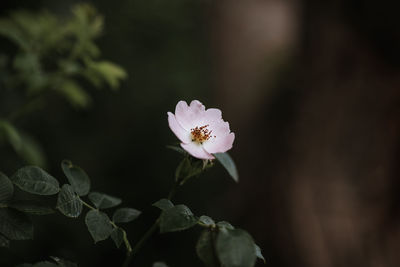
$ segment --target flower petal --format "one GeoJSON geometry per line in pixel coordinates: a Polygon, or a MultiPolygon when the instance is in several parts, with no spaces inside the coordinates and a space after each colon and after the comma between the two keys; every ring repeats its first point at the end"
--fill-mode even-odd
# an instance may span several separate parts
{"type": "Polygon", "coordinates": [[[196,127],[205,112],[205,108],[203,104],[199,101],[198,100],[194,100],[190,103],[189,107],[185,101],[179,101],[176,107],[175,112],[176,119],[181,126],[186,130],[190,132],[190,129],[196,127]]]}
{"type": "Polygon", "coordinates": [[[218,153],[223,153],[231,149],[234,141],[235,137],[234,133],[229,133],[228,135],[222,136],[217,136],[203,143],[204,150],[211,154],[218,153]]]}
{"type": "Polygon", "coordinates": [[[181,143],[181,147],[185,150],[191,155],[196,158],[201,159],[214,159],[214,156],[210,154],[203,149],[203,146],[194,142],[191,142],[187,144],[181,143]]]}
{"type": "Polygon", "coordinates": [[[173,132],[183,143],[187,143],[191,142],[190,133],[183,128],[182,127],[177,121],[175,115],[170,112],[168,112],[168,120],[169,126],[170,128],[173,132]]]}

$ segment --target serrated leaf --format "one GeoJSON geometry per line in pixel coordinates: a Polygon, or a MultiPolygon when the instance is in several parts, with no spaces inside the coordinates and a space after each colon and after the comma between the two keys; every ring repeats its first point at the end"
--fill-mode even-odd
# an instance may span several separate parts
{"type": "Polygon", "coordinates": [[[217,234],[211,232],[207,230],[206,230],[202,232],[196,245],[196,252],[198,256],[203,262],[207,267],[219,267],[218,260],[216,257],[216,253],[214,249],[215,245],[212,237],[212,234],[217,234]]]}
{"type": "Polygon", "coordinates": [[[256,259],[256,253],[253,240],[251,236],[245,231],[240,229],[235,229],[233,230],[219,231],[216,241],[216,251],[221,265],[229,267],[250,267],[254,266],[256,259]]]}
{"type": "Polygon", "coordinates": [[[28,216],[21,212],[14,210],[6,208],[2,208],[0,211],[0,233],[4,235],[7,238],[11,240],[25,240],[33,238],[33,226],[28,216]]]}
{"type": "Polygon", "coordinates": [[[117,227],[119,228],[114,228],[114,229],[111,233],[111,237],[115,244],[117,248],[119,248],[123,242],[124,232],[121,228],[117,227]]]}
{"type": "Polygon", "coordinates": [[[105,209],[114,207],[118,205],[122,202],[122,200],[118,198],[102,193],[97,192],[93,192],[88,195],[91,202],[99,209],[105,209]]]}
{"type": "Polygon", "coordinates": [[[63,215],[74,218],[78,217],[81,213],[82,211],[82,203],[79,197],[76,193],[71,185],[65,184],[62,187],[57,199],[57,210],[58,208],[63,215]]]}
{"type": "Polygon", "coordinates": [[[104,213],[100,211],[94,210],[90,210],[87,214],[85,218],[85,221],[89,231],[91,235],[95,242],[96,243],[103,240],[107,239],[111,234],[113,230],[109,217],[104,213]]]}
{"type": "Polygon", "coordinates": [[[154,206],[162,210],[166,210],[171,208],[175,206],[174,205],[170,200],[166,199],[161,199],[151,205],[154,206]]]}
{"type": "Polygon", "coordinates": [[[0,247],[7,247],[8,249],[10,241],[5,237],[1,235],[0,236],[0,247]]]}
{"type": "Polygon", "coordinates": [[[199,223],[203,224],[207,226],[211,226],[216,224],[215,223],[213,219],[208,216],[203,215],[203,217],[202,215],[199,219],[199,223]]]}
{"type": "Polygon", "coordinates": [[[163,262],[156,262],[154,263],[153,263],[152,267],[169,267],[163,262]]]}
{"type": "Polygon", "coordinates": [[[239,181],[239,175],[235,164],[233,160],[228,153],[215,153],[217,154],[213,154],[216,158],[221,164],[228,172],[230,176],[234,179],[235,183],[239,181]]]}
{"type": "Polygon", "coordinates": [[[4,174],[1,171],[0,174],[0,203],[5,203],[10,199],[12,198],[14,192],[14,188],[12,183],[10,179],[4,174]]]}
{"type": "Polygon", "coordinates": [[[197,224],[198,220],[193,214],[187,206],[183,205],[177,205],[169,209],[163,211],[160,218],[160,229],[161,233],[179,231],[187,229],[192,227],[197,224]]]}
{"type": "Polygon", "coordinates": [[[113,221],[116,223],[126,223],[135,220],[141,213],[141,211],[131,208],[120,208],[115,211],[113,215],[113,221]]]}
{"type": "Polygon", "coordinates": [[[90,190],[90,180],[88,176],[82,169],[75,165],[73,165],[71,161],[67,160],[63,160],[61,165],[62,169],[70,184],[71,184],[75,191],[79,196],[83,196],[88,194],[90,190]]]}
{"type": "Polygon", "coordinates": [[[262,256],[262,252],[261,249],[258,245],[254,244],[256,253],[256,257],[262,260],[263,260],[264,263],[266,263],[266,261],[263,255],[262,256]]]}
{"type": "Polygon", "coordinates": [[[51,214],[55,212],[53,208],[37,203],[33,203],[30,201],[20,201],[16,202],[12,202],[9,206],[9,207],[20,211],[28,214],[37,215],[46,215],[51,214]]]}
{"type": "Polygon", "coordinates": [[[33,194],[44,195],[51,195],[55,194],[59,192],[59,184],[57,180],[49,174],[40,168],[35,166],[27,166],[18,170],[11,178],[12,182],[16,185],[21,189],[25,191],[33,194]]]}

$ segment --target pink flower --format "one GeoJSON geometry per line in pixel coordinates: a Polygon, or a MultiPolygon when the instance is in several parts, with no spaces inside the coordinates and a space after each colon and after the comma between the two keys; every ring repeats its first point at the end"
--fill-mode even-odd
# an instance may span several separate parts
{"type": "Polygon", "coordinates": [[[185,101],[179,101],[175,110],[175,114],[168,112],[168,120],[170,128],[176,136],[180,139],[182,148],[195,158],[204,159],[215,159],[212,154],[225,152],[232,148],[232,145],[235,137],[234,133],[230,133],[229,123],[223,120],[221,110],[212,108],[206,110],[204,105],[197,100],[193,100],[189,107],[185,101]]]}

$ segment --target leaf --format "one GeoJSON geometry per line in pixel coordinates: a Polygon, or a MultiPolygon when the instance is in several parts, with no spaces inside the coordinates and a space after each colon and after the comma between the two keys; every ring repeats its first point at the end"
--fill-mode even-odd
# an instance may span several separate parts
{"type": "Polygon", "coordinates": [[[152,267],[169,267],[163,262],[156,262],[154,263],[153,263],[152,267]]]}
{"type": "Polygon", "coordinates": [[[68,80],[63,81],[59,87],[57,87],[57,91],[60,93],[68,100],[71,105],[77,108],[84,108],[90,105],[91,103],[91,97],[85,91],[81,86],[72,80],[66,79],[68,80]]]}
{"type": "Polygon", "coordinates": [[[161,199],[151,205],[154,206],[162,210],[166,210],[171,208],[175,206],[174,205],[170,200],[166,199],[161,199]]]}
{"type": "Polygon", "coordinates": [[[122,200],[118,198],[105,194],[97,192],[92,192],[88,196],[92,203],[99,209],[105,209],[117,206],[118,205],[122,202],[122,200]]]}
{"type": "Polygon", "coordinates": [[[111,237],[115,244],[117,248],[119,248],[123,242],[124,232],[121,228],[117,227],[119,228],[114,228],[114,229],[111,233],[111,237]]]}
{"type": "Polygon", "coordinates": [[[14,188],[12,183],[10,179],[4,174],[1,171],[0,174],[0,203],[5,203],[10,199],[12,198],[14,192],[14,188]]]}
{"type": "Polygon", "coordinates": [[[186,205],[177,205],[169,209],[163,211],[160,218],[160,229],[161,233],[179,231],[184,230],[190,228],[195,225],[199,221],[197,219],[186,205]]]}
{"type": "Polygon", "coordinates": [[[4,135],[15,151],[18,151],[21,147],[21,137],[18,131],[12,124],[7,121],[4,120],[0,120],[0,134],[4,135]]]}
{"type": "Polygon", "coordinates": [[[74,218],[78,217],[81,214],[82,210],[82,203],[79,197],[76,193],[71,185],[65,184],[64,184],[61,189],[60,193],[58,194],[57,205],[57,210],[58,208],[63,215],[74,218]]]}
{"type": "Polygon", "coordinates": [[[266,261],[263,255],[262,256],[262,252],[261,249],[258,245],[254,244],[256,253],[256,257],[262,260],[263,260],[264,263],[266,263],[266,261]]]}
{"type": "Polygon", "coordinates": [[[35,267],[59,267],[59,265],[48,261],[43,261],[41,262],[36,263],[32,266],[35,267]]]}
{"type": "Polygon", "coordinates": [[[104,213],[100,211],[94,210],[90,210],[87,214],[85,218],[85,221],[89,231],[91,235],[95,242],[96,243],[99,241],[105,240],[109,237],[113,230],[109,217],[104,213]]]}
{"type": "Polygon", "coordinates": [[[229,222],[223,221],[221,221],[217,223],[217,225],[219,229],[224,229],[233,230],[235,229],[229,222]]]}
{"type": "Polygon", "coordinates": [[[203,224],[207,226],[211,226],[215,225],[215,223],[213,219],[208,216],[203,215],[203,217],[202,215],[199,219],[199,223],[203,224]]]}
{"type": "Polygon", "coordinates": [[[113,215],[113,221],[116,223],[126,223],[135,220],[141,213],[141,211],[131,208],[120,208],[115,211],[113,215]]]}
{"type": "Polygon", "coordinates": [[[256,259],[256,253],[253,240],[251,236],[245,231],[240,229],[235,229],[233,230],[227,230],[219,232],[216,240],[216,249],[218,257],[220,261],[223,266],[232,267],[250,267],[254,266],[256,259]]]}
{"type": "Polygon", "coordinates": [[[185,157],[178,166],[176,170],[175,175],[176,181],[181,181],[181,185],[185,182],[190,178],[199,174],[203,171],[203,161],[201,160],[196,160],[193,162],[187,157],[185,157]]]}
{"type": "Polygon", "coordinates": [[[11,178],[12,182],[20,188],[25,191],[31,193],[41,195],[53,195],[59,192],[59,184],[57,180],[49,174],[40,168],[35,166],[27,166],[18,170],[11,178]]]}
{"type": "Polygon", "coordinates": [[[74,262],[67,261],[67,260],[52,256],[49,257],[52,258],[58,265],[56,266],[67,267],[77,267],[77,264],[73,263],[74,262]]]}
{"type": "Polygon", "coordinates": [[[79,196],[83,196],[88,194],[90,190],[90,180],[87,174],[79,167],[75,165],[73,165],[71,161],[67,160],[63,160],[61,164],[62,168],[63,171],[69,182],[72,186],[75,191],[79,196]]]}
{"type": "Polygon", "coordinates": [[[127,74],[123,68],[118,65],[111,62],[106,61],[94,62],[94,61],[89,64],[89,69],[92,71],[97,72],[98,76],[102,77],[109,85],[112,89],[116,89],[119,87],[120,81],[121,80],[126,78],[127,74]]]}
{"type": "Polygon", "coordinates": [[[10,241],[5,237],[1,235],[0,236],[0,247],[7,247],[8,249],[10,241]]]}
{"type": "Polygon", "coordinates": [[[230,176],[234,179],[235,183],[239,181],[239,177],[237,169],[235,164],[233,160],[228,153],[215,153],[217,154],[213,154],[216,158],[228,172],[230,176]]]}
{"type": "Polygon", "coordinates": [[[28,216],[21,212],[6,208],[2,208],[4,209],[0,209],[0,233],[4,235],[7,238],[11,240],[22,240],[33,239],[33,226],[28,216]]]}
{"type": "Polygon", "coordinates": [[[14,202],[10,204],[9,203],[9,207],[20,211],[28,214],[37,215],[46,215],[54,213],[54,210],[51,208],[42,204],[37,203],[33,203],[30,201],[17,201],[19,202],[14,202]]]}
{"type": "Polygon", "coordinates": [[[196,252],[198,256],[203,262],[206,266],[211,267],[219,267],[218,259],[216,257],[216,253],[214,249],[215,245],[212,237],[213,232],[206,230],[204,230],[201,234],[198,241],[196,245],[196,252]]]}
{"type": "Polygon", "coordinates": [[[180,147],[171,145],[170,145],[165,146],[169,149],[170,149],[184,155],[188,154],[187,153],[185,150],[180,147]]]}
{"type": "Polygon", "coordinates": [[[19,150],[17,151],[18,155],[22,158],[29,164],[44,167],[46,166],[46,157],[44,152],[40,144],[31,136],[27,134],[21,132],[20,134],[21,140],[21,146],[19,150]]]}

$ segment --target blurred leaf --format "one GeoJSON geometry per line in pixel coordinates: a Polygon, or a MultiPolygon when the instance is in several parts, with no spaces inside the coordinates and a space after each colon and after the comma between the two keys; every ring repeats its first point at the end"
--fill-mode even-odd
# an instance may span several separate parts
{"type": "Polygon", "coordinates": [[[187,206],[183,205],[177,205],[169,209],[163,211],[160,217],[160,229],[161,233],[179,231],[187,229],[192,227],[197,224],[198,220],[193,214],[187,206]]]}
{"type": "Polygon", "coordinates": [[[11,144],[14,149],[14,150],[18,151],[21,147],[21,138],[19,133],[15,127],[10,123],[9,122],[4,120],[0,120],[0,135],[1,135],[5,136],[6,140],[11,144]]]}
{"type": "Polygon", "coordinates": [[[120,204],[122,201],[121,199],[105,194],[97,192],[93,192],[88,195],[91,202],[99,209],[105,209],[114,207],[120,204]]]}
{"type": "Polygon", "coordinates": [[[198,241],[196,245],[196,251],[198,256],[207,267],[219,267],[220,265],[217,258],[216,257],[216,253],[214,250],[215,244],[213,244],[213,240],[212,235],[213,233],[207,230],[204,230],[201,234],[198,241]]]}
{"type": "Polygon", "coordinates": [[[11,240],[22,240],[33,239],[33,226],[28,216],[21,212],[14,210],[6,208],[2,208],[0,211],[0,233],[4,235],[7,238],[11,240]]]}
{"type": "Polygon", "coordinates": [[[2,35],[12,41],[22,49],[27,50],[29,49],[29,44],[25,38],[25,37],[21,30],[12,20],[8,19],[0,19],[0,35],[2,35]]]}
{"type": "Polygon", "coordinates": [[[40,168],[35,166],[27,166],[18,170],[11,178],[12,182],[20,188],[25,191],[31,193],[41,195],[51,195],[55,194],[59,192],[59,184],[57,180],[49,174],[40,168]]]}
{"type": "Polygon", "coordinates": [[[177,181],[181,181],[181,184],[185,183],[188,179],[195,176],[200,174],[204,169],[203,168],[203,161],[201,160],[196,160],[192,161],[187,157],[185,157],[180,163],[177,168],[175,172],[175,177],[177,181]]]}
{"type": "Polygon", "coordinates": [[[0,203],[5,203],[10,199],[12,198],[14,192],[14,188],[12,183],[10,179],[4,174],[1,171],[0,174],[0,203]]]}
{"type": "Polygon", "coordinates": [[[24,133],[20,133],[21,141],[21,146],[19,150],[17,152],[19,156],[25,160],[28,164],[43,167],[47,166],[46,165],[46,158],[42,148],[40,144],[31,136],[24,133]]]}
{"type": "MultiPolygon", "coordinates": [[[[118,65],[111,62],[105,61],[101,61],[97,62],[93,61],[89,63],[88,62],[89,73],[91,73],[91,75],[96,75],[104,80],[112,89],[116,89],[119,87],[120,81],[121,80],[126,78],[127,74],[123,68],[118,65]]],[[[93,83],[96,85],[97,81],[93,83]]]]}
{"type": "Polygon", "coordinates": [[[90,105],[91,101],[91,97],[86,93],[82,87],[75,82],[69,79],[65,79],[57,88],[57,91],[63,95],[69,102],[72,106],[74,106],[78,108],[84,108],[90,105]]]}
{"type": "Polygon", "coordinates": [[[48,261],[43,261],[41,262],[36,263],[32,266],[35,267],[59,267],[59,265],[48,261]]]}
{"type": "Polygon", "coordinates": [[[135,220],[141,213],[141,211],[131,208],[120,208],[115,211],[113,215],[113,221],[116,223],[126,223],[135,220]]]}
{"type": "Polygon", "coordinates": [[[9,207],[31,215],[46,215],[51,214],[55,212],[51,207],[46,206],[42,204],[34,203],[33,204],[31,200],[29,201],[20,201],[9,204],[9,207]]]}
{"type": "Polygon", "coordinates": [[[216,158],[228,172],[235,182],[237,182],[239,181],[239,177],[237,169],[235,164],[233,160],[228,153],[217,153],[213,155],[216,157],[216,158]]]}
{"type": "Polygon", "coordinates": [[[169,267],[163,262],[156,262],[154,263],[153,263],[152,267],[169,267]]]}
{"type": "Polygon", "coordinates": [[[262,260],[263,260],[264,263],[266,263],[266,261],[263,255],[262,256],[262,252],[261,249],[258,245],[254,244],[256,253],[256,257],[262,260]]]}
{"type": "Polygon", "coordinates": [[[75,192],[73,187],[67,184],[64,184],[61,189],[60,193],[58,195],[57,203],[57,207],[60,211],[60,212],[66,216],[74,218],[78,217],[81,214],[82,210],[82,203],[79,197],[75,192]]]}
{"type": "Polygon", "coordinates": [[[122,229],[118,227],[119,228],[114,228],[114,229],[111,233],[111,237],[115,244],[118,249],[121,245],[123,241],[124,233],[122,229]]]}
{"type": "Polygon", "coordinates": [[[85,220],[86,224],[91,235],[95,242],[96,243],[103,240],[107,239],[109,237],[113,230],[113,228],[110,222],[110,220],[106,214],[100,211],[94,210],[90,210],[87,214],[85,220]]]}
{"type": "Polygon", "coordinates": [[[208,216],[203,215],[203,217],[202,215],[199,219],[199,223],[201,223],[208,226],[212,226],[216,224],[215,223],[213,219],[208,216]]]}
{"type": "Polygon", "coordinates": [[[6,238],[4,236],[0,235],[0,247],[7,247],[8,249],[10,241],[6,238]]]}
{"type": "Polygon", "coordinates": [[[253,239],[248,233],[242,230],[238,229],[232,230],[219,231],[216,241],[216,249],[218,257],[222,265],[228,267],[250,267],[254,266],[256,259],[256,253],[253,239]]]}
{"type": "Polygon", "coordinates": [[[90,180],[87,174],[79,167],[75,165],[73,165],[71,161],[67,160],[63,160],[61,164],[62,168],[63,171],[69,182],[72,186],[75,191],[79,196],[83,196],[88,194],[90,190],[90,180]]]}
{"type": "Polygon", "coordinates": [[[162,210],[166,210],[171,208],[175,206],[174,205],[170,200],[166,199],[161,199],[151,205],[154,206],[162,210]]]}

